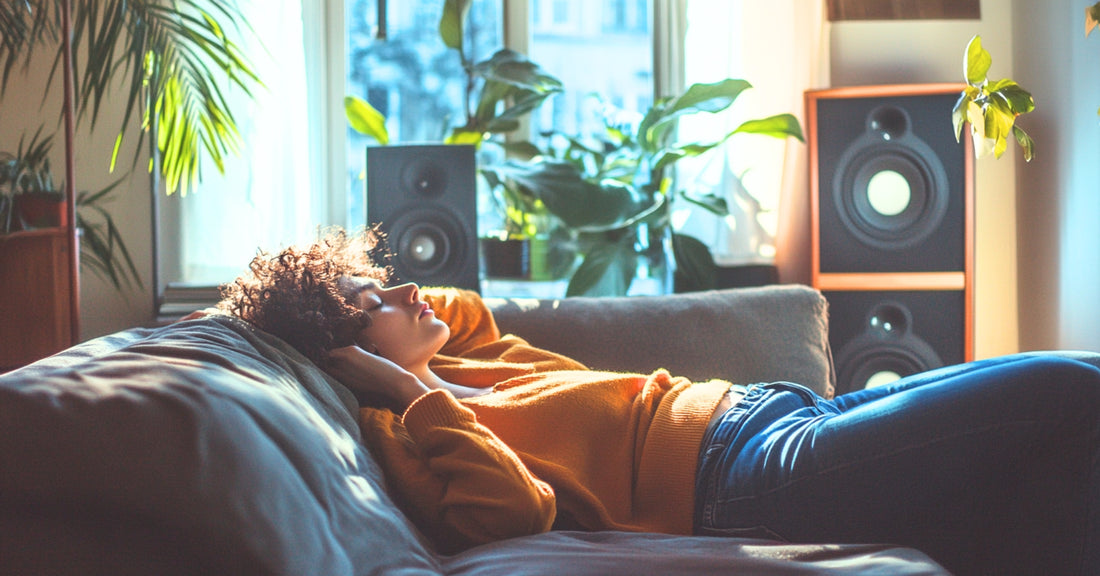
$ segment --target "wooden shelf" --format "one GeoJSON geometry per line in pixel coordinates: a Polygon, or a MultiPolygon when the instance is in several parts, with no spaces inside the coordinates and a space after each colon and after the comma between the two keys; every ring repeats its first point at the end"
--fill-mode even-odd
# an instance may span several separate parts
{"type": "Polygon", "coordinates": [[[62,227],[18,232],[0,237],[0,371],[10,370],[63,350],[72,344],[70,263],[67,229],[62,227]]]}

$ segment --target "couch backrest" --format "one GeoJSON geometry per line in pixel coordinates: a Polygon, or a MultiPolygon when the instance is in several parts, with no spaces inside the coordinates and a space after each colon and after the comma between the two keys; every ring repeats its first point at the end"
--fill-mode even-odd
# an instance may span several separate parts
{"type": "Polygon", "coordinates": [[[595,369],[646,372],[659,368],[696,380],[721,378],[740,383],[790,381],[804,385],[829,398],[834,390],[833,366],[828,342],[826,301],[819,291],[803,285],[779,285],[656,296],[624,297],[576,297],[561,299],[486,299],[503,333],[513,333],[526,339],[530,344],[565,354],[595,369]]]}

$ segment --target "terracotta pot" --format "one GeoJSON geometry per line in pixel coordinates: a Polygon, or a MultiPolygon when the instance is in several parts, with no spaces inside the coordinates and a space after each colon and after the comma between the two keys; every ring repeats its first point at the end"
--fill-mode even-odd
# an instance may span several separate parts
{"type": "Polygon", "coordinates": [[[66,203],[54,196],[43,194],[18,194],[13,197],[16,213],[21,219],[22,224],[26,229],[49,228],[67,226],[68,222],[68,212],[66,203]]]}

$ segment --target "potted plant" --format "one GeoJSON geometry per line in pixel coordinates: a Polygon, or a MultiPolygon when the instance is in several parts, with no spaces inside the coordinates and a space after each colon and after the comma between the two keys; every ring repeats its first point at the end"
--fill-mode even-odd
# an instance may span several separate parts
{"type": "Polygon", "coordinates": [[[519,183],[538,195],[545,205],[573,233],[582,261],[571,276],[566,295],[626,294],[640,272],[661,276],[666,286],[670,283],[670,267],[674,267],[676,291],[702,290],[714,286],[715,265],[707,246],[690,236],[671,231],[671,207],[673,199],[684,195],[675,189],[671,169],[682,158],[702,155],[739,133],[803,139],[800,124],[792,114],[780,114],[743,123],[715,142],[675,142],[676,119],[686,115],[718,112],[729,107],[750,84],[744,80],[728,79],[717,82],[692,84],[681,96],[658,99],[639,121],[626,121],[613,108],[604,112],[605,138],[598,146],[588,145],[575,138],[567,138],[567,145],[526,162],[512,161],[497,167],[498,178],[519,183]]]}
{"type": "MultiPolygon", "coordinates": [[[[520,128],[520,120],[562,89],[561,82],[521,54],[509,49],[500,49],[485,60],[475,61],[467,51],[465,36],[470,0],[446,0],[439,24],[439,35],[445,46],[457,52],[465,77],[463,111],[464,123],[452,127],[444,137],[443,143],[478,146],[490,141],[500,144],[504,152],[513,149],[499,140],[520,128]]],[[[494,202],[498,205],[502,222],[501,229],[491,231],[480,240],[489,274],[511,277],[531,277],[531,258],[539,260],[538,248],[532,247],[547,230],[546,220],[551,217],[538,198],[495,177],[483,167],[481,172],[488,182],[494,202]]],[[[360,97],[350,95],[345,98],[345,113],[351,127],[382,145],[389,144],[384,115],[360,97]]]]}
{"type": "Polygon", "coordinates": [[[48,155],[51,137],[42,138],[40,128],[27,144],[22,137],[15,152],[0,151],[0,237],[12,232],[39,227],[53,227],[66,225],[63,194],[54,186],[48,155]]]}
{"type": "MultiPolygon", "coordinates": [[[[0,250],[3,246],[3,237],[23,231],[67,226],[68,212],[65,208],[64,186],[56,186],[49,158],[53,136],[42,136],[40,127],[28,144],[21,140],[15,153],[0,151],[0,250]]],[[[76,201],[76,225],[80,235],[81,263],[118,289],[133,285],[141,286],[142,282],[122,236],[105,204],[111,200],[120,179],[103,189],[95,192],[83,191],[78,193],[76,201]]]]}

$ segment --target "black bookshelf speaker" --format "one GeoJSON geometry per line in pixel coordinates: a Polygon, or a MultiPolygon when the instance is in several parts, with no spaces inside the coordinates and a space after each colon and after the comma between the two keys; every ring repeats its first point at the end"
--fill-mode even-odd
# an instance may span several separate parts
{"type": "Polygon", "coordinates": [[[837,365],[839,394],[935,367],[973,359],[972,314],[974,263],[974,212],[973,157],[968,128],[956,141],[951,112],[965,86],[958,83],[853,87],[808,91],[805,98],[811,193],[811,253],[813,285],[825,293],[830,305],[830,341],[837,365]]]}
{"type": "Polygon", "coordinates": [[[892,290],[870,291],[848,290],[844,291],[823,291],[829,306],[829,343],[833,352],[837,378],[836,393],[840,394],[891,382],[899,378],[947,365],[961,363],[968,359],[966,334],[969,330],[965,290],[892,290]]]}
{"type": "Polygon", "coordinates": [[[969,147],[956,139],[950,115],[963,87],[949,84],[858,87],[807,92],[814,178],[818,273],[895,273],[965,271],[968,236],[968,203],[973,193],[969,147]]]}
{"type": "Polygon", "coordinates": [[[396,282],[414,282],[426,286],[451,286],[479,291],[480,287],[477,242],[476,171],[474,146],[461,145],[397,145],[368,147],[366,181],[367,223],[378,224],[385,237],[396,282]]]}

